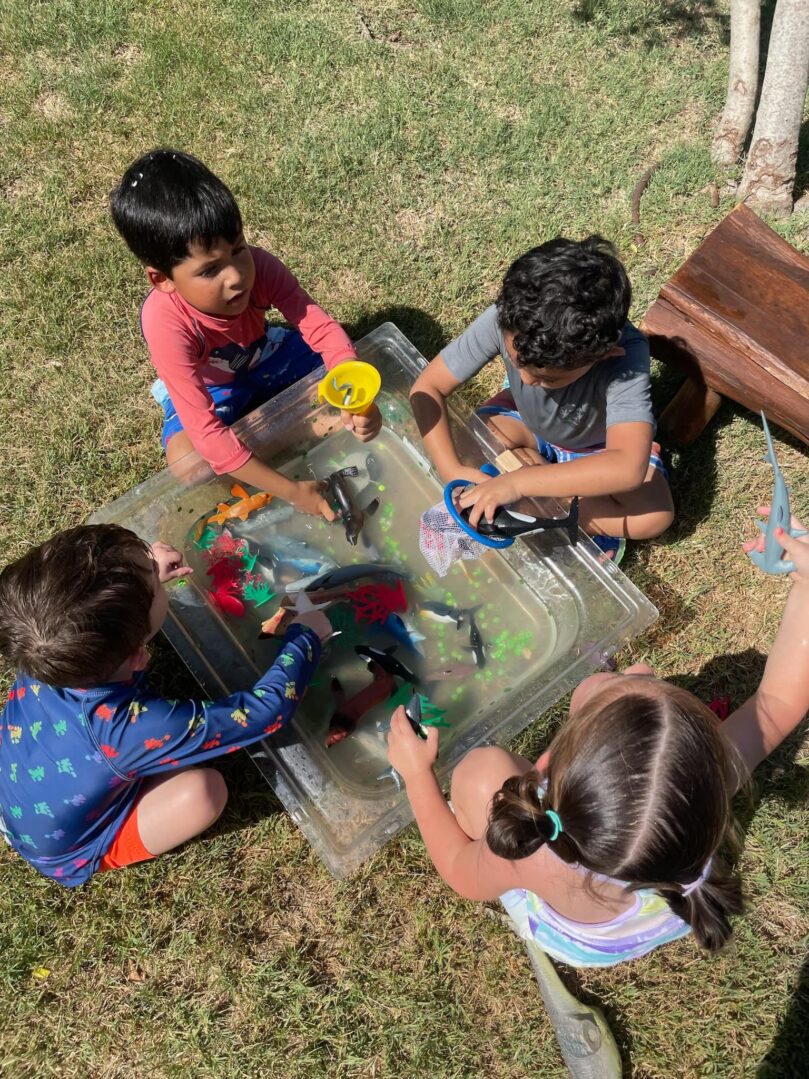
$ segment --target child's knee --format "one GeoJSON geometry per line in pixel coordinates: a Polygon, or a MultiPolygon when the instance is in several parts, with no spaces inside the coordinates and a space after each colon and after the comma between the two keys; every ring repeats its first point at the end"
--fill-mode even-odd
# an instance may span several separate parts
{"type": "Polygon", "coordinates": [[[220,772],[211,768],[193,768],[186,773],[186,787],[184,791],[184,799],[189,811],[195,814],[203,827],[207,827],[218,819],[227,804],[228,790],[224,779],[220,772]]]}
{"type": "Polygon", "coordinates": [[[630,525],[630,538],[641,540],[651,539],[661,535],[670,527],[674,519],[674,509],[669,507],[647,512],[635,519],[630,525]]]}
{"type": "Polygon", "coordinates": [[[514,774],[515,769],[512,755],[498,746],[476,748],[467,753],[452,773],[450,797],[456,813],[463,815],[475,831],[482,832],[488,815],[488,808],[492,797],[508,777],[514,774]]]}

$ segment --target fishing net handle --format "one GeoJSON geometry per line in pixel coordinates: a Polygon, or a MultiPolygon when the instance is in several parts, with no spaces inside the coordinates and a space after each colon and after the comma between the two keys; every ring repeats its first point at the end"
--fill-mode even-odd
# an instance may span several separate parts
{"type": "MultiPolygon", "coordinates": [[[[444,487],[444,499],[445,507],[456,524],[470,537],[485,547],[497,549],[505,549],[514,544],[514,537],[506,537],[496,538],[492,536],[486,536],[474,529],[458,510],[455,504],[453,494],[456,489],[473,485],[468,480],[453,480],[444,487]]],[[[490,477],[495,477],[500,474],[497,468],[488,462],[480,466],[480,471],[490,477]]]]}

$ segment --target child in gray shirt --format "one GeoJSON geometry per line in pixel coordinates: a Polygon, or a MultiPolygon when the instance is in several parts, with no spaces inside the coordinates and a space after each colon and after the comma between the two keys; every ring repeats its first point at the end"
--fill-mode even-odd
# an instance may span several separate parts
{"type": "Polygon", "coordinates": [[[430,363],[412,387],[411,402],[426,447],[444,480],[467,479],[474,485],[462,493],[459,505],[470,508],[470,522],[474,527],[482,515],[491,520],[498,508],[527,496],[581,497],[580,523],[611,557],[622,555],[625,538],[642,539],[660,535],[674,519],[671,496],[658,445],[653,443],[654,425],[650,395],[649,350],[646,338],[627,319],[632,287],[612,245],[597,235],[580,242],[560,238],[544,243],[517,259],[506,273],[498,299],[430,363]],[[509,386],[479,409],[502,442],[532,463],[493,479],[461,463],[452,439],[446,405],[446,397],[500,354],[505,364],[509,386]]]}

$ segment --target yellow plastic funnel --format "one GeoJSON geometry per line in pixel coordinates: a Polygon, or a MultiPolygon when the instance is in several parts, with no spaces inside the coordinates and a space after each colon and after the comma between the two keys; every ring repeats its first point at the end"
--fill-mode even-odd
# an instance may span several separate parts
{"type": "Polygon", "coordinates": [[[381,387],[381,377],[377,369],[371,365],[358,360],[351,360],[335,365],[320,382],[318,386],[318,398],[333,407],[354,414],[363,414],[370,409],[381,387]]]}

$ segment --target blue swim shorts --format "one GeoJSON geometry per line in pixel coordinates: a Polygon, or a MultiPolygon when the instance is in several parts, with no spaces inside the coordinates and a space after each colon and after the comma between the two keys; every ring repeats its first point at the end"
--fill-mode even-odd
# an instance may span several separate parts
{"type": "MultiPolygon", "coordinates": [[[[607,447],[601,444],[579,450],[572,450],[552,443],[535,434],[538,452],[550,463],[562,463],[603,451],[607,447]]],[[[487,416],[505,415],[525,422],[516,408],[511,394],[507,389],[500,392],[475,411],[484,420],[487,416]]],[[[650,463],[668,480],[668,473],[661,456],[661,448],[658,442],[653,442],[649,459],[650,463]]]]}
{"type": "MultiPolygon", "coordinates": [[[[266,341],[258,361],[250,369],[240,371],[230,383],[207,386],[214,403],[216,414],[224,424],[228,426],[305,376],[322,364],[322,357],[311,349],[298,331],[268,326],[266,341]]],[[[152,385],[151,394],[165,411],[161,437],[164,451],[169,439],[183,429],[164,382],[158,378],[152,385]]]]}

